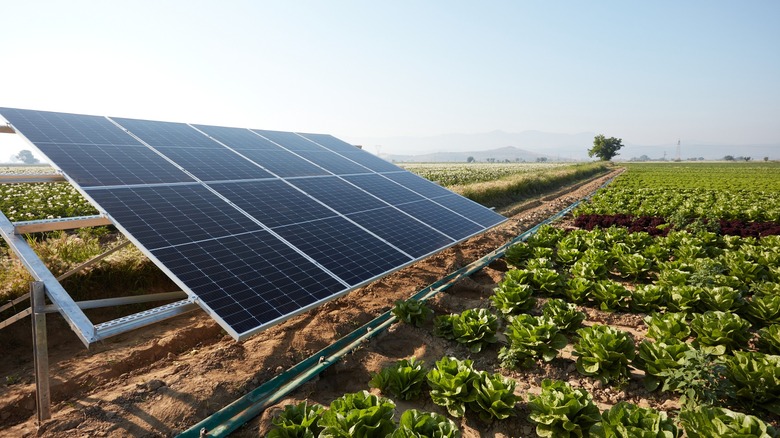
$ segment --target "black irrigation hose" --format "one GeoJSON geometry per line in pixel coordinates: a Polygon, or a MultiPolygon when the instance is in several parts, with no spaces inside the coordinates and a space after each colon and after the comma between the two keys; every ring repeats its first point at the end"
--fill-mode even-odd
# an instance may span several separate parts
{"type": "MultiPolygon", "coordinates": [[[[307,381],[338,361],[342,357],[357,349],[360,345],[379,333],[396,321],[396,317],[389,310],[371,321],[265,383],[178,435],[180,438],[223,437],[234,431],[307,381]]],[[[526,240],[537,232],[539,228],[568,214],[584,200],[589,199],[595,192],[576,202],[524,232],[512,240],[477,260],[449,274],[414,294],[410,299],[424,301],[447,289],[461,279],[469,276],[502,257],[510,246],[526,240]]],[[[603,188],[612,181],[613,176],[598,188],[603,188]]]]}

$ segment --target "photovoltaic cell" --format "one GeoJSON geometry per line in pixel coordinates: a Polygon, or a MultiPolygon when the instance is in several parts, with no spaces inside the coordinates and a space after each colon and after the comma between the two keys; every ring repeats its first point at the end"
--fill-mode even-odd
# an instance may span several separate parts
{"type": "Polygon", "coordinates": [[[350,214],[346,216],[354,221],[415,258],[421,257],[453,244],[454,240],[391,207],[350,214]]]}
{"type": "Polygon", "coordinates": [[[113,218],[148,249],[152,249],[249,232],[258,230],[263,228],[201,185],[191,185],[137,187],[133,188],[99,189],[88,190],[88,194],[113,218]]]}
{"type": "Polygon", "coordinates": [[[268,180],[217,184],[213,183],[208,185],[226,198],[270,228],[285,225],[308,222],[337,215],[338,214],[316,202],[305,194],[281,180],[268,180]]]}
{"type": "Polygon", "coordinates": [[[184,123],[164,122],[132,119],[112,117],[111,119],[118,123],[123,127],[146,143],[152,146],[201,148],[212,149],[219,149],[224,147],[216,142],[184,123]]]}
{"type": "Polygon", "coordinates": [[[284,226],[274,230],[340,278],[353,286],[412,261],[412,259],[341,217],[333,217],[312,223],[284,226]]]}
{"type": "Polygon", "coordinates": [[[253,129],[253,131],[291,151],[322,151],[324,148],[295,133],[253,129]]]}
{"type": "Polygon", "coordinates": [[[355,185],[392,205],[420,200],[424,199],[415,193],[396,183],[376,174],[367,175],[345,176],[345,180],[355,185]]]}
{"type": "Polygon", "coordinates": [[[242,128],[237,128],[221,127],[205,125],[193,125],[193,126],[229,147],[240,150],[249,149],[274,150],[282,150],[281,147],[262,137],[248,129],[242,128]]]}
{"type": "Polygon", "coordinates": [[[327,134],[317,134],[301,133],[302,136],[313,141],[329,150],[341,153],[342,152],[355,152],[356,147],[352,145],[327,134]]]}
{"type": "Polygon", "coordinates": [[[382,175],[425,197],[430,198],[434,198],[440,196],[448,196],[454,193],[428,180],[407,171],[391,173],[385,173],[382,175]]]}
{"type": "Polygon", "coordinates": [[[202,181],[273,178],[272,174],[227,148],[200,148],[178,147],[168,147],[156,146],[157,150],[202,181]]]}
{"type": "Polygon", "coordinates": [[[230,236],[151,251],[173,274],[189,287],[212,310],[229,326],[238,333],[245,333],[272,322],[344,291],[344,285],[267,232],[259,231],[238,236],[230,236]]]}
{"type": "Polygon", "coordinates": [[[125,146],[81,144],[64,144],[42,143],[37,146],[52,162],[82,187],[99,186],[189,182],[195,181],[155,152],[144,146],[125,146]]]}
{"type": "Polygon", "coordinates": [[[297,154],[334,174],[341,175],[374,173],[370,169],[346,159],[341,156],[329,151],[324,150],[322,151],[296,151],[297,154]]]}
{"type": "Polygon", "coordinates": [[[104,117],[18,109],[0,108],[0,113],[20,132],[32,142],[38,145],[39,143],[113,145],[118,146],[123,145],[140,146],[140,143],[104,117]]]}
{"type": "Polygon", "coordinates": [[[356,150],[352,152],[338,152],[345,157],[362,165],[376,172],[390,172],[401,171],[403,169],[365,151],[356,150]]]}
{"type": "Polygon", "coordinates": [[[250,160],[261,165],[266,169],[282,178],[323,175],[329,175],[329,172],[305,160],[286,150],[271,150],[249,149],[243,149],[238,151],[250,160]]]}
{"type": "Polygon", "coordinates": [[[401,210],[457,240],[465,238],[475,234],[485,229],[480,225],[467,219],[428,200],[421,200],[396,206],[401,210]]]}
{"type": "Polygon", "coordinates": [[[233,337],[243,338],[268,326],[334,297],[505,220],[500,215],[331,136],[92,116],[0,108],[0,114],[59,167],[153,260],[222,324],[233,337]]]}
{"type": "Polygon", "coordinates": [[[470,219],[478,223],[484,227],[489,228],[498,224],[504,221],[504,217],[468,199],[455,194],[434,198],[433,201],[470,219]]]}
{"type": "Polygon", "coordinates": [[[374,209],[387,207],[387,204],[356,187],[337,177],[319,177],[315,178],[305,178],[290,180],[291,183],[335,210],[342,214],[347,214],[374,209]]]}

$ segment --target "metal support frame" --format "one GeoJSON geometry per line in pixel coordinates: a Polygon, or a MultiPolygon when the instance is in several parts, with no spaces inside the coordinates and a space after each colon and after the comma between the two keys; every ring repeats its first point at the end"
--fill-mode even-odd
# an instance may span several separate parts
{"type": "MultiPolygon", "coordinates": [[[[61,285],[60,281],[87,267],[93,265],[112,253],[128,245],[132,239],[97,256],[58,277],[53,275],[22,235],[24,234],[114,224],[104,215],[11,222],[0,210],[0,234],[33,278],[30,293],[3,304],[0,308],[1,313],[29,299],[31,306],[0,322],[0,329],[31,315],[36,389],[37,419],[39,424],[51,418],[49,369],[45,313],[59,312],[64,318],[78,337],[87,348],[93,343],[200,308],[197,298],[182,291],[76,302],[61,285]],[[180,300],[154,308],[98,324],[93,324],[82,310],[87,309],[166,300],[180,300]],[[46,305],[46,296],[52,303],[46,305]]],[[[56,167],[59,173],[46,175],[0,175],[0,183],[28,183],[70,181],[56,167]]],[[[0,125],[0,133],[16,133],[10,125],[0,125]]]]}
{"type": "Polygon", "coordinates": [[[61,281],[71,276],[80,271],[97,263],[105,258],[111,254],[129,245],[131,241],[127,241],[123,243],[79,265],[57,277],[57,281],[61,281]]]}
{"type": "Polygon", "coordinates": [[[37,417],[39,424],[51,418],[50,399],[50,389],[47,332],[46,327],[45,298],[45,286],[43,282],[37,281],[31,283],[31,290],[30,294],[32,313],[32,327],[36,393],[37,417]]]}
{"type": "Polygon", "coordinates": [[[107,218],[100,215],[94,215],[90,216],[86,216],[63,218],[36,220],[31,221],[13,222],[15,234],[24,234],[50,231],[74,229],[86,227],[109,225],[113,223],[107,218]]]}
{"type": "Polygon", "coordinates": [[[62,182],[67,180],[61,175],[57,174],[49,174],[47,175],[0,175],[0,183],[28,183],[51,182],[62,182]]]}

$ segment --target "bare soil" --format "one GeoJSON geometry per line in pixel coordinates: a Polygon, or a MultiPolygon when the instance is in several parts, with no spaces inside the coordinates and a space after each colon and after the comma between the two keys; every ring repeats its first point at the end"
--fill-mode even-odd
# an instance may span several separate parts
{"type": "MultiPolygon", "coordinates": [[[[547,197],[505,210],[511,219],[500,226],[265,331],[244,342],[238,344],[204,313],[195,312],[107,340],[86,350],[59,315],[48,315],[48,327],[53,417],[40,426],[36,424],[30,321],[20,322],[4,330],[0,347],[0,437],[44,436],[49,437],[141,437],[172,436],[177,434],[392,307],[394,300],[406,298],[450,272],[477,259],[590,192],[610,177],[606,176],[547,197]]],[[[413,355],[431,365],[446,354],[473,360],[476,368],[504,374],[518,380],[517,394],[538,393],[543,378],[558,378],[588,389],[602,409],[622,400],[666,410],[677,408],[677,401],[646,392],[634,380],[624,389],[605,387],[576,373],[569,347],[552,362],[524,371],[499,370],[496,345],[472,356],[466,348],[433,336],[431,327],[416,328],[397,323],[237,431],[234,436],[264,436],[269,429],[271,419],[284,405],[305,399],[326,405],[345,393],[367,389],[371,375],[390,363],[413,355]]],[[[460,311],[473,307],[488,307],[490,294],[508,267],[499,260],[429,301],[437,314],[460,311]]],[[[517,416],[488,425],[469,415],[459,421],[465,438],[533,436],[533,425],[528,422],[525,403],[517,403],[517,416]]],[[[604,322],[633,332],[639,341],[645,331],[640,315],[610,314],[587,308],[587,323],[604,322]]],[[[426,397],[413,407],[444,413],[426,397]]],[[[396,399],[399,411],[410,407],[396,399]]]]}

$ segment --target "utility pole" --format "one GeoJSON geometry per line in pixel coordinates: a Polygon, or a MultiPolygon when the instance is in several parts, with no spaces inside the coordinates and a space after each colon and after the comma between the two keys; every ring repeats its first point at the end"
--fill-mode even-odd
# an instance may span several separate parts
{"type": "Polygon", "coordinates": [[[680,139],[678,139],[676,150],[676,157],[675,161],[681,161],[681,154],[680,139]]]}

